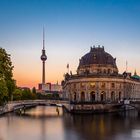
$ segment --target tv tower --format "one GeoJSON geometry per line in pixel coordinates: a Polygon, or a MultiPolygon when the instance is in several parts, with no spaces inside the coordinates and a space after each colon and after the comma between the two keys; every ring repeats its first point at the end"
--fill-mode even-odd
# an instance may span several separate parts
{"type": "Polygon", "coordinates": [[[43,27],[43,46],[41,58],[42,62],[42,85],[46,84],[45,83],[45,62],[47,59],[47,57],[45,51],[45,31],[43,27]]]}

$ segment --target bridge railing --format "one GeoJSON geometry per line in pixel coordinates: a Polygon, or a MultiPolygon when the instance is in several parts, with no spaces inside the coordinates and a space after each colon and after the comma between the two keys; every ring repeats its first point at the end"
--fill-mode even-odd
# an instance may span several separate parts
{"type": "Polygon", "coordinates": [[[23,104],[27,104],[30,103],[28,104],[37,103],[51,103],[49,104],[54,103],[59,104],[64,103],[68,103],[68,101],[60,100],[22,100],[18,101],[11,101],[7,103],[9,104],[18,105],[23,104]]]}

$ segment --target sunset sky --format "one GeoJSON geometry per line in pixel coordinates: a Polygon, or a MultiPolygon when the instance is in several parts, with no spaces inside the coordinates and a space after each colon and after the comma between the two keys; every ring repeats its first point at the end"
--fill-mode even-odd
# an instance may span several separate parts
{"type": "Polygon", "coordinates": [[[0,46],[6,49],[11,56],[14,67],[14,77],[17,81],[18,86],[26,86],[30,87],[37,86],[41,81],[42,64],[40,59],[42,46],[42,35],[43,25],[45,28],[46,53],[48,58],[46,62],[46,82],[56,83],[58,80],[59,84],[63,78],[63,74],[67,72],[66,66],[68,62],[70,66],[70,70],[75,74],[79,61],[79,59],[90,50],[90,45],[101,45],[105,46],[105,50],[117,58],[117,65],[121,74],[125,69],[126,61],[128,61],[128,71],[133,73],[136,68],[138,74],[140,74],[140,0],[0,0],[0,46]]]}

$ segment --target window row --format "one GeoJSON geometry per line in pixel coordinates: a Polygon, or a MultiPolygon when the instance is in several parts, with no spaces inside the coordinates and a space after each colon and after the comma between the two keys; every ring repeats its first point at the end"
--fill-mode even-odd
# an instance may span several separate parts
{"type": "MultiPolygon", "coordinates": [[[[102,88],[106,88],[108,86],[112,87],[110,88],[115,88],[117,85],[118,88],[122,88],[122,84],[116,84],[112,82],[113,83],[109,83],[109,86],[107,82],[101,82],[99,83],[95,82],[91,82],[89,83],[88,83],[88,87],[93,88],[98,87],[102,88]]],[[[79,84],[71,84],[71,87],[74,88],[74,89],[79,87],[80,85],[80,88],[85,88],[87,84],[87,83],[81,83],[79,84]]]]}

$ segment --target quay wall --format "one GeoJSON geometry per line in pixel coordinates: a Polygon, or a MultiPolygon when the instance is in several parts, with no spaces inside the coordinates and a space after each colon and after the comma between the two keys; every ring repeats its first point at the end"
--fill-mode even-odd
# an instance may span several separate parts
{"type": "Polygon", "coordinates": [[[129,110],[135,109],[134,107],[122,105],[123,104],[96,104],[84,105],[80,104],[76,105],[72,104],[66,104],[68,105],[64,105],[64,109],[69,112],[71,113],[80,114],[89,114],[104,113],[108,113],[117,112],[129,110]]]}

